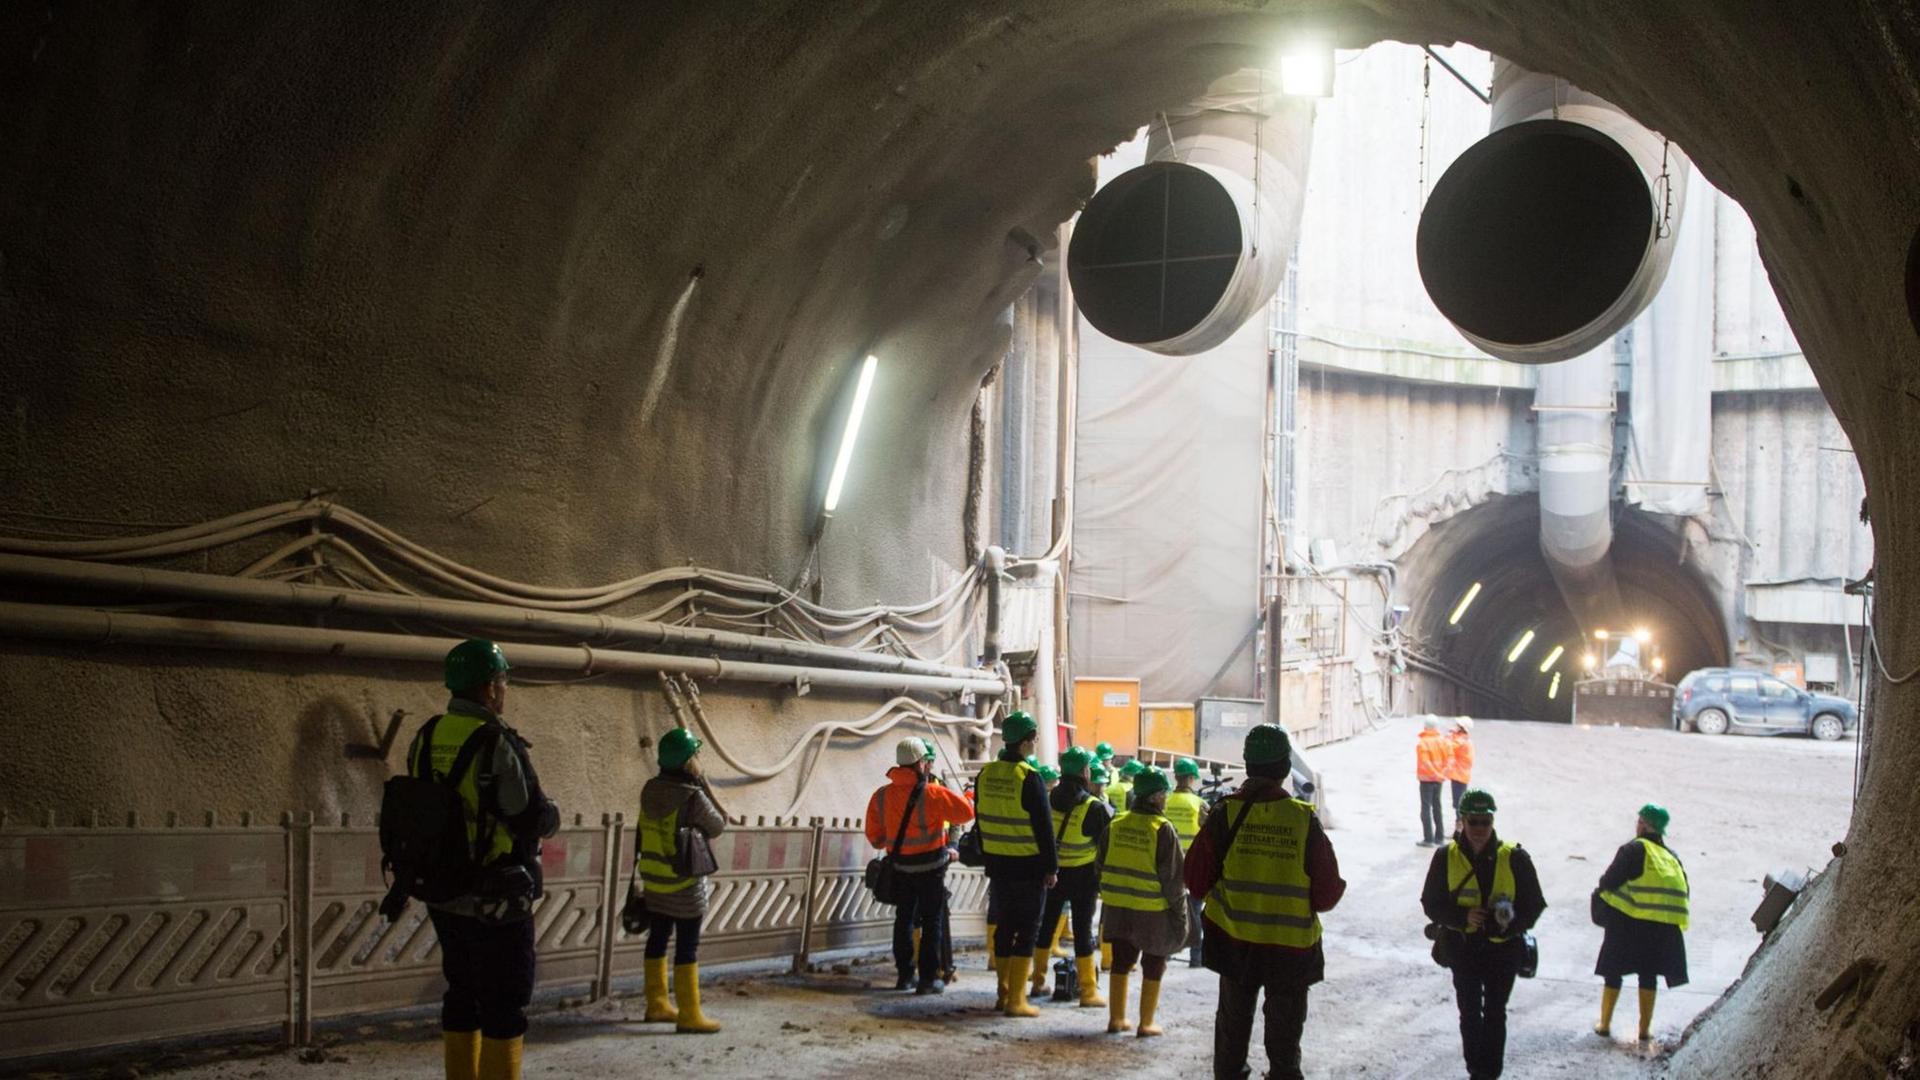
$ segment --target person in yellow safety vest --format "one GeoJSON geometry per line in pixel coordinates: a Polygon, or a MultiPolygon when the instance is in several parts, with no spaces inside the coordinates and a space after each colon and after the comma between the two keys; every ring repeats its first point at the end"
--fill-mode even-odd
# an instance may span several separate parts
{"type": "Polygon", "coordinates": [[[1107,785],[1106,796],[1109,803],[1116,811],[1124,812],[1128,809],[1134,780],[1146,767],[1137,760],[1129,760],[1119,768],[1117,778],[1107,785]]]}
{"type": "MultiPolygon", "coordinates": [[[[1106,798],[1106,788],[1113,778],[1112,773],[1098,754],[1103,751],[1109,759],[1113,753],[1110,744],[1102,742],[1096,750],[1096,760],[1090,765],[1089,774],[1090,778],[1089,791],[1092,796],[1107,806],[1111,818],[1111,805],[1106,798]]],[[[1111,944],[1101,939],[1098,946],[1099,956],[1098,970],[1102,972],[1110,971],[1112,966],[1111,944]]],[[[1098,938],[1098,926],[1096,921],[1095,931],[1098,938]]]]}
{"type": "Polygon", "coordinates": [[[1612,1013],[1626,975],[1637,975],[1639,991],[1639,1041],[1649,1041],[1658,979],[1665,975],[1669,989],[1688,983],[1684,933],[1688,927],[1690,887],[1684,866],[1667,846],[1665,836],[1671,818],[1667,810],[1650,802],[1637,813],[1635,839],[1620,847],[1594,892],[1601,903],[1594,906],[1605,932],[1594,971],[1604,979],[1600,1017],[1595,1033],[1609,1037],[1612,1013]]]}
{"type": "Polygon", "coordinates": [[[1242,750],[1248,778],[1212,811],[1188,853],[1185,878],[1189,894],[1204,897],[1202,947],[1204,966],[1220,975],[1214,1046],[1214,1076],[1245,1078],[1255,1011],[1263,991],[1268,1076],[1280,1080],[1301,1080],[1301,1043],[1311,986],[1324,978],[1324,958],[1318,914],[1336,907],[1345,890],[1334,849],[1309,803],[1293,799],[1284,785],[1291,772],[1291,740],[1278,725],[1262,724],[1250,729],[1242,750]]]}
{"type": "MultiPolygon", "coordinates": [[[[1190,758],[1181,757],[1175,762],[1174,772],[1176,789],[1167,796],[1165,814],[1174,827],[1184,851],[1190,848],[1199,831],[1207,813],[1208,807],[1197,791],[1200,778],[1200,769],[1197,762],[1190,758]]],[[[1189,949],[1188,962],[1190,967],[1200,967],[1202,962],[1197,934],[1189,949]]],[[[1198,927],[1201,916],[1199,898],[1189,895],[1188,900],[1190,920],[1198,927]]]]}
{"type": "MultiPolygon", "coordinates": [[[[1060,760],[1061,780],[1049,797],[1060,870],[1057,883],[1048,893],[1040,925],[1044,928],[1057,928],[1071,904],[1072,945],[1079,981],[1079,1006],[1096,1007],[1107,1004],[1099,995],[1095,963],[1094,910],[1099,891],[1098,844],[1113,817],[1110,808],[1088,790],[1092,756],[1083,748],[1073,747],[1062,753],[1060,760]]],[[[1036,968],[1044,967],[1047,957],[1045,949],[1036,949],[1034,960],[1036,968]]]]}
{"type": "Polygon", "coordinates": [[[976,782],[976,818],[988,881],[988,919],[992,941],[992,961],[997,974],[997,1007],[1010,1017],[1037,1017],[1039,1010],[1028,1002],[1028,987],[1046,894],[1057,882],[1057,853],[1047,798],[1040,773],[1025,763],[1037,740],[1037,724],[1026,712],[1014,711],[1002,723],[1003,749],[998,759],[983,767],[976,782]]]}
{"type": "Polygon", "coordinates": [[[697,755],[704,743],[686,728],[672,728],[660,738],[656,754],[660,772],[643,785],[637,829],[636,875],[643,884],[649,931],[645,949],[645,1022],[674,1022],[678,1032],[707,1034],[719,1031],[721,1026],[704,1015],[701,1004],[697,955],[701,926],[708,909],[709,887],[705,876],[685,876],[673,867],[681,828],[694,828],[709,839],[720,837],[726,826],[725,815],[704,775],[697,755]],[[673,946],[672,1003],[668,1000],[667,949],[671,937],[673,946]]]}
{"type": "Polygon", "coordinates": [[[408,771],[413,776],[453,782],[458,792],[481,873],[474,892],[428,906],[448,987],[442,1001],[443,1058],[447,1080],[519,1080],[528,1007],[535,982],[535,930],[531,907],[541,894],[540,840],[553,835],[560,826],[559,810],[542,792],[526,742],[502,722],[510,667],[500,647],[490,641],[475,639],[457,644],[445,657],[443,682],[452,695],[445,712],[425,722],[408,749],[408,771]],[[459,777],[448,776],[469,741],[477,740],[459,777]]]}
{"type": "Polygon", "coordinates": [[[1134,1027],[1125,1019],[1129,977],[1137,960],[1143,973],[1137,1037],[1153,1037],[1164,1033],[1154,1021],[1168,956],[1185,945],[1191,930],[1183,880],[1184,854],[1173,826],[1164,815],[1165,798],[1171,786],[1167,773],[1158,767],[1142,767],[1134,786],[1133,809],[1116,817],[1100,843],[1099,865],[1103,939],[1112,944],[1114,960],[1109,980],[1110,1033],[1120,1033],[1134,1027]]]}
{"type": "Polygon", "coordinates": [[[1112,760],[1115,755],[1114,749],[1110,742],[1102,741],[1094,749],[1094,763],[1111,773],[1118,767],[1112,766],[1112,760]]]}
{"type": "Polygon", "coordinates": [[[1484,789],[1468,789],[1460,800],[1461,839],[1449,841],[1433,854],[1420,902],[1426,915],[1448,939],[1442,953],[1450,954],[1465,1064],[1472,1080],[1493,1080],[1501,1075],[1504,1064],[1507,1004],[1525,953],[1524,937],[1547,907],[1531,857],[1519,845],[1503,842],[1494,831],[1495,799],[1484,789]]]}

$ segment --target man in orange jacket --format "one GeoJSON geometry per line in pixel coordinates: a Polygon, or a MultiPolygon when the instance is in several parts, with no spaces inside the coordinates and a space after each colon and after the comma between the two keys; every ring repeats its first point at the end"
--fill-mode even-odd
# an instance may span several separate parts
{"type": "Polygon", "coordinates": [[[887,772],[889,783],[874,791],[865,814],[865,835],[874,847],[891,851],[894,868],[904,883],[903,898],[896,906],[892,947],[898,972],[897,990],[915,987],[918,994],[943,993],[942,936],[945,893],[944,874],[952,855],[946,844],[947,827],[972,821],[975,813],[967,798],[930,780],[935,753],[931,743],[916,737],[906,737],[896,745],[896,766],[887,772]],[[913,930],[920,929],[916,984],[913,930]],[[898,851],[892,850],[898,836],[898,851]]]}
{"type": "Polygon", "coordinates": [[[1456,718],[1448,736],[1449,750],[1449,760],[1446,774],[1451,790],[1451,804],[1454,811],[1455,833],[1459,831],[1459,807],[1463,793],[1471,785],[1474,759],[1474,750],[1471,739],[1473,721],[1469,717],[1461,716],[1456,718]]]}
{"type": "Polygon", "coordinates": [[[1416,746],[1416,773],[1419,786],[1423,840],[1417,843],[1421,846],[1437,846],[1446,840],[1440,790],[1450,767],[1451,750],[1448,741],[1440,732],[1437,719],[1430,716],[1425,719],[1416,746]]]}

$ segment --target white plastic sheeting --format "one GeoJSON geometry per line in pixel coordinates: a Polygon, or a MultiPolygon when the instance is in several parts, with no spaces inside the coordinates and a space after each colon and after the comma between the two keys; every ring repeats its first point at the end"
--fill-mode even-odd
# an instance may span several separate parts
{"type": "Polygon", "coordinates": [[[1631,405],[1625,479],[1626,501],[1652,512],[1688,517],[1708,510],[1715,303],[1715,218],[1712,208],[1719,194],[1699,184],[1687,196],[1699,204],[1680,216],[1673,259],[1664,284],[1648,311],[1634,324],[1631,405]]]}
{"type": "Polygon", "coordinates": [[[1234,656],[1256,614],[1261,533],[1261,471],[1268,333],[1265,319],[1254,319],[1218,348],[1192,357],[1169,358],[1118,343],[1085,326],[1081,339],[1070,622],[1071,653],[1076,674],[1139,678],[1147,700],[1192,700],[1231,657],[1235,663],[1211,692],[1214,696],[1257,697],[1251,649],[1234,656]]]}

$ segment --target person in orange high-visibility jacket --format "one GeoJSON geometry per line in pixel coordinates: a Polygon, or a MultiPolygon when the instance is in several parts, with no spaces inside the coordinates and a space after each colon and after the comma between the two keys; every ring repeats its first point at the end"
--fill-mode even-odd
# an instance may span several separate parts
{"type": "Polygon", "coordinates": [[[1460,800],[1464,792],[1471,784],[1474,761],[1474,749],[1471,739],[1473,724],[1472,718],[1461,716],[1456,718],[1447,739],[1450,754],[1445,772],[1451,789],[1451,803],[1455,816],[1455,833],[1459,831],[1458,817],[1460,800]]]}
{"type": "Polygon", "coordinates": [[[896,745],[896,766],[887,771],[888,783],[874,791],[867,808],[864,827],[866,837],[875,848],[891,851],[897,836],[900,848],[890,856],[895,870],[906,883],[901,902],[896,904],[892,946],[898,974],[896,989],[914,988],[923,995],[944,991],[942,937],[945,896],[944,875],[952,854],[947,845],[947,827],[972,821],[975,810],[964,796],[930,781],[935,752],[929,741],[907,736],[896,745]],[[914,929],[920,930],[917,959],[915,955],[914,929]]]}
{"type": "Polygon", "coordinates": [[[1417,843],[1421,846],[1437,846],[1447,839],[1441,805],[1441,789],[1450,768],[1451,749],[1449,743],[1439,730],[1438,720],[1430,716],[1425,719],[1416,746],[1416,774],[1419,786],[1423,839],[1417,843]]]}

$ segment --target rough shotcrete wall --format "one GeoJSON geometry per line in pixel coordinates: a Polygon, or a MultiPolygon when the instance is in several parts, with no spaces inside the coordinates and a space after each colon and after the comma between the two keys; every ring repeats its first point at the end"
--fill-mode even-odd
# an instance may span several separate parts
{"type": "MultiPolygon", "coordinates": [[[[0,40],[0,349],[8,398],[4,493],[13,507],[73,517],[179,522],[325,487],[438,547],[528,579],[593,582],[684,558],[790,574],[800,559],[826,403],[863,350],[889,358],[870,431],[876,448],[824,553],[828,597],[923,596],[936,567],[956,563],[967,404],[1000,342],[992,320],[1021,289],[1034,246],[1088,189],[1087,159],[1216,75],[1270,55],[1297,8],[1208,0],[937,5],[869,0],[831,5],[262,6],[8,7],[0,40]]],[[[1679,141],[1707,177],[1749,211],[1783,307],[1860,459],[1875,523],[1883,635],[1895,675],[1920,662],[1918,505],[1920,362],[1901,272],[1920,207],[1920,12],[1907,0],[1831,5],[1621,5],[1593,0],[1381,0],[1315,7],[1306,19],[1357,44],[1383,36],[1468,41],[1603,95],[1679,141]]],[[[1868,1075],[1895,1053],[1911,1020],[1920,949],[1916,691],[1910,682],[1888,693],[1844,869],[1675,1068],[1718,1076],[1740,1061],[1755,1075],[1868,1075]],[[1878,982],[1820,1013],[1810,997],[1856,955],[1882,964],[1878,982]]],[[[103,736],[141,728],[73,710],[61,683],[91,681],[84,664],[131,665],[127,655],[33,663],[7,685],[8,733],[27,726],[83,753],[103,736]]],[[[235,739],[264,730],[243,718],[261,678],[236,687],[207,716],[235,739]]]]}

